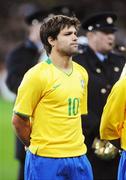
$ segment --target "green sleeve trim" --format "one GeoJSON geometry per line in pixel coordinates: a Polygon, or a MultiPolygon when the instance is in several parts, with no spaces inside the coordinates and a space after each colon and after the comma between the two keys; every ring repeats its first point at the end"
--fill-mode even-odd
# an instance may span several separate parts
{"type": "Polygon", "coordinates": [[[23,118],[29,118],[31,116],[24,114],[14,111],[14,114],[18,115],[23,118]]]}

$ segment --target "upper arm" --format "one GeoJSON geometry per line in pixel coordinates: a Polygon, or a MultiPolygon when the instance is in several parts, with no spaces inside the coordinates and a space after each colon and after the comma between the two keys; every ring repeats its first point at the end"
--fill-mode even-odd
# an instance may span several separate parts
{"type": "Polygon", "coordinates": [[[35,71],[36,72],[29,70],[25,75],[18,90],[18,92],[14,108],[14,112],[27,115],[28,116],[32,116],[33,113],[36,107],[43,95],[45,86],[46,85],[45,81],[45,77],[44,79],[41,74],[40,74],[35,71]]]}
{"type": "Polygon", "coordinates": [[[25,124],[27,124],[25,125],[30,124],[30,122],[29,117],[22,114],[23,115],[14,113],[12,119],[12,123],[14,127],[18,128],[23,125],[25,124]]]}

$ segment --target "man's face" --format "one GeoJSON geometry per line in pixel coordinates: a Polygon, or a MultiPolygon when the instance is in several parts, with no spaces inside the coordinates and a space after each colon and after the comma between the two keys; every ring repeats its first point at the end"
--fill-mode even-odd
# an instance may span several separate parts
{"type": "Polygon", "coordinates": [[[99,52],[104,53],[108,52],[112,50],[115,44],[115,34],[113,32],[105,31],[107,32],[103,31],[105,32],[101,31],[97,31],[93,32],[93,37],[94,43],[96,47],[96,50],[99,52]]]}
{"type": "Polygon", "coordinates": [[[57,37],[58,38],[54,40],[55,45],[54,46],[55,50],[61,54],[63,55],[67,55],[70,56],[77,53],[78,51],[78,45],[77,40],[78,40],[77,36],[77,32],[74,26],[70,26],[72,27],[67,28],[69,27],[66,27],[60,31],[60,32],[57,37]]]}

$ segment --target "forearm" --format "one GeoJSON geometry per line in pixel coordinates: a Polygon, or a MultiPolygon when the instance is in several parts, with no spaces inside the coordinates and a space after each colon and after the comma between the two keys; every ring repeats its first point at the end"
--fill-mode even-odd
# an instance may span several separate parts
{"type": "Polygon", "coordinates": [[[15,114],[13,117],[12,122],[14,129],[17,135],[24,145],[28,147],[30,144],[30,135],[31,131],[30,124],[30,120],[29,120],[25,118],[15,114]]]}

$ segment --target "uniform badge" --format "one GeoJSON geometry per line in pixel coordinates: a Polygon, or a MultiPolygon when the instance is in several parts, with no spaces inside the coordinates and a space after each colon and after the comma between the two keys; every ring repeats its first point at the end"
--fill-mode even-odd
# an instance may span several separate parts
{"type": "Polygon", "coordinates": [[[108,24],[112,24],[113,22],[113,21],[112,17],[107,17],[106,21],[107,21],[108,24]]]}

